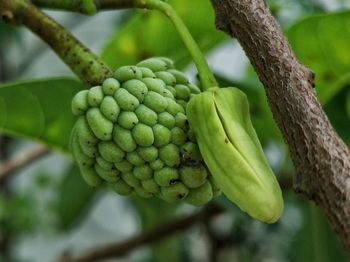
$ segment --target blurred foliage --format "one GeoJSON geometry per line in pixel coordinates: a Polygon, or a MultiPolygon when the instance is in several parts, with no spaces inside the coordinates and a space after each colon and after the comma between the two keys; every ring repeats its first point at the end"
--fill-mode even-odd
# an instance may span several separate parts
{"type": "MultiPolygon", "coordinates": [[[[215,201],[227,209],[226,222],[213,227],[222,243],[215,245],[209,234],[201,231],[199,237],[206,239],[207,249],[214,247],[222,261],[309,261],[313,262],[334,261],[346,261],[345,255],[339,243],[319,209],[304,199],[285,189],[285,213],[280,221],[273,225],[266,225],[250,218],[222,196],[215,201]]],[[[316,91],[332,123],[339,134],[350,144],[350,52],[349,46],[350,32],[350,11],[344,11],[329,13],[325,4],[318,0],[306,1],[268,0],[273,12],[283,27],[290,25],[285,32],[298,58],[316,73],[316,91]],[[290,9],[294,11],[286,20],[284,14],[290,9]]],[[[68,153],[69,132],[75,120],[70,111],[70,100],[75,93],[85,87],[77,80],[65,78],[54,78],[41,80],[0,84],[0,132],[23,137],[43,143],[62,152],[68,153]]],[[[10,233],[19,236],[25,234],[31,236],[35,230],[44,230],[36,223],[42,221],[49,211],[53,213],[57,222],[55,230],[68,233],[74,231],[95,206],[96,191],[88,187],[82,180],[75,165],[71,165],[55,183],[50,178],[50,174],[45,173],[36,175],[36,186],[25,192],[14,192],[13,196],[0,196],[0,234],[10,233]],[[39,199],[33,197],[34,191],[39,193],[45,190],[54,191],[55,198],[50,207],[38,208],[39,199]]],[[[126,13],[126,22],[122,19],[115,25],[117,29],[109,39],[105,39],[105,45],[101,55],[102,59],[114,68],[127,64],[135,64],[140,60],[150,56],[169,56],[175,60],[179,68],[183,68],[191,63],[189,55],[171,24],[161,13],[138,11],[126,13]]],[[[278,177],[290,176],[294,171],[285,145],[267,103],[265,93],[253,70],[249,66],[245,80],[223,78],[218,71],[217,77],[221,86],[236,86],[246,93],[250,102],[250,108],[253,123],[266,151],[271,147],[275,148],[274,154],[279,156],[278,163],[274,168],[278,177]]],[[[220,44],[228,39],[224,34],[216,30],[214,24],[214,15],[209,1],[197,0],[189,1],[169,0],[183,19],[204,52],[220,48],[220,44]]],[[[147,200],[132,198],[127,203],[133,206],[139,219],[142,230],[148,231],[177,216],[178,212],[183,206],[170,205],[158,199],[147,200]]],[[[191,231],[186,235],[176,235],[151,246],[151,254],[148,261],[195,261],[189,235],[195,231],[191,231]]],[[[6,51],[4,48],[16,42],[21,36],[21,32],[0,22],[0,67],[4,64],[6,51]]],[[[345,4],[346,0],[340,0],[339,4],[345,4]]],[[[6,61],[10,66],[12,61],[6,61]]]]}

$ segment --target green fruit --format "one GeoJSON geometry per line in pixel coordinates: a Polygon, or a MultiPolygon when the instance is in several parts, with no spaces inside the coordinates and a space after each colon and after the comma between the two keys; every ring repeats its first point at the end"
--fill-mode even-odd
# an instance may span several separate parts
{"type": "Polygon", "coordinates": [[[128,80],[135,79],[142,79],[142,71],[136,66],[122,66],[115,71],[114,77],[121,82],[124,82],[128,80]]]}
{"type": "Polygon", "coordinates": [[[139,121],[136,114],[134,112],[130,111],[124,111],[119,114],[118,121],[119,126],[120,126],[126,129],[131,129],[135,127],[138,123],[139,121]]]}
{"type": "Polygon", "coordinates": [[[110,140],[112,136],[113,127],[113,123],[106,118],[104,116],[98,108],[91,108],[87,111],[86,118],[89,126],[96,137],[101,140],[104,141],[110,140]]]}
{"type": "Polygon", "coordinates": [[[116,122],[118,118],[120,111],[120,109],[117,103],[113,97],[107,96],[103,98],[103,99],[100,106],[101,113],[109,120],[113,122],[116,122]]]}
{"type": "Polygon", "coordinates": [[[163,92],[166,86],[164,82],[160,79],[154,78],[145,78],[141,81],[147,86],[148,91],[152,91],[155,92],[159,94],[163,94],[163,92]]]}
{"type": "Polygon", "coordinates": [[[167,107],[168,104],[166,98],[165,98],[161,95],[153,91],[149,91],[146,95],[144,101],[144,105],[158,113],[164,112],[167,107]]]}
{"type": "Polygon", "coordinates": [[[187,196],[185,200],[186,202],[191,204],[193,205],[200,206],[204,204],[209,202],[213,197],[213,193],[211,185],[207,180],[203,185],[197,188],[193,189],[192,188],[190,192],[187,196]]]}
{"type": "Polygon", "coordinates": [[[108,96],[113,96],[117,89],[120,88],[120,84],[117,79],[112,78],[108,78],[103,82],[102,89],[103,93],[108,96]]]}
{"type": "Polygon", "coordinates": [[[152,178],[153,172],[153,171],[149,165],[142,165],[140,166],[135,166],[133,170],[133,175],[137,178],[141,180],[146,180],[152,178]]]}
{"type": "Polygon", "coordinates": [[[134,151],[137,147],[137,145],[134,139],[133,138],[131,131],[119,126],[115,125],[113,132],[113,139],[116,144],[124,151],[126,152],[130,152],[134,151]]]}
{"type": "Polygon", "coordinates": [[[171,140],[171,131],[167,128],[159,124],[157,124],[153,126],[154,141],[154,145],[158,147],[158,148],[168,144],[171,140]]]}
{"type": "Polygon", "coordinates": [[[196,188],[202,186],[207,180],[207,172],[204,166],[185,166],[180,169],[180,176],[183,183],[189,188],[196,188]]]}
{"type": "Polygon", "coordinates": [[[127,90],[127,91],[138,99],[140,103],[143,101],[145,95],[148,91],[146,84],[144,83],[140,80],[135,79],[131,79],[123,83],[122,87],[127,90]]]}
{"type": "Polygon", "coordinates": [[[154,173],[154,179],[157,184],[162,187],[166,187],[171,185],[180,181],[179,178],[179,174],[177,170],[178,169],[173,168],[165,167],[155,172],[154,173]]]}
{"type": "Polygon", "coordinates": [[[176,79],[171,73],[164,71],[160,72],[157,72],[155,73],[156,77],[160,79],[167,85],[169,85],[174,86],[176,83],[176,79]]]}
{"type": "Polygon", "coordinates": [[[174,69],[170,69],[166,71],[170,73],[175,77],[176,81],[176,83],[179,84],[187,85],[189,83],[188,79],[185,74],[180,71],[174,69]]]}
{"type": "Polygon", "coordinates": [[[142,104],[135,110],[135,112],[136,114],[140,122],[141,122],[149,126],[152,126],[156,124],[158,119],[158,117],[156,113],[151,109],[142,104]]]}
{"type": "Polygon", "coordinates": [[[150,146],[153,144],[154,140],[154,136],[152,128],[144,124],[140,123],[134,127],[132,131],[132,135],[136,143],[141,146],[146,147],[150,146]]]}
{"type": "Polygon", "coordinates": [[[180,182],[175,184],[168,186],[170,187],[161,187],[161,196],[165,201],[169,202],[173,202],[182,200],[186,198],[189,193],[189,191],[183,183],[180,182]]]}
{"type": "Polygon", "coordinates": [[[72,113],[77,116],[83,115],[89,108],[89,106],[87,98],[88,90],[84,90],[79,92],[73,97],[72,102],[72,113]]]}
{"type": "Polygon", "coordinates": [[[154,72],[160,71],[164,71],[168,69],[169,68],[167,63],[161,59],[155,58],[150,58],[145,60],[144,60],[137,64],[137,66],[141,67],[145,67],[150,69],[154,72]]]}
{"type": "Polygon", "coordinates": [[[156,147],[152,146],[149,146],[145,147],[139,147],[137,150],[138,154],[146,161],[148,162],[152,162],[155,161],[158,157],[158,149],[156,147]]]}
{"type": "Polygon", "coordinates": [[[127,111],[134,111],[139,105],[139,100],[125,89],[124,88],[120,88],[115,92],[114,97],[118,104],[121,109],[127,111]]]}
{"type": "Polygon", "coordinates": [[[101,142],[98,144],[98,148],[99,152],[103,159],[113,163],[121,161],[125,155],[125,152],[118,146],[113,142],[109,141],[110,142],[101,142]]]}
{"type": "Polygon", "coordinates": [[[110,184],[111,188],[116,192],[121,195],[129,195],[133,192],[133,188],[131,187],[121,179],[117,180],[119,181],[110,184]]]}
{"type": "Polygon", "coordinates": [[[143,180],[141,182],[143,188],[147,191],[154,194],[158,194],[160,192],[160,188],[156,182],[155,182],[153,178],[145,180],[143,180]]]}
{"type": "Polygon", "coordinates": [[[96,86],[94,87],[93,87],[88,91],[87,98],[89,105],[93,107],[98,107],[101,103],[104,97],[104,92],[103,94],[102,87],[100,86],[96,86]]]}

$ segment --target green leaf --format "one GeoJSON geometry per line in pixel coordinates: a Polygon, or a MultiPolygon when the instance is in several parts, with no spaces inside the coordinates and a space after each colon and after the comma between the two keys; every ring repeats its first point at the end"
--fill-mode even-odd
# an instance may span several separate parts
{"type": "MultiPolygon", "coordinates": [[[[102,59],[109,65],[114,68],[127,64],[135,64],[143,59],[154,56],[166,56],[175,60],[178,67],[183,67],[191,61],[189,55],[171,22],[162,14],[157,11],[142,11],[130,18],[128,22],[120,29],[115,34],[107,44],[101,55],[102,59]]],[[[215,27],[213,9],[209,1],[197,0],[188,1],[178,0],[170,0],[169,3],[173,6],[184,21],[196,41],[204,52],[209,50],[224,39],[226,39],[224,34],[218,31],[215,27]]]]}
{"type": "Polygon", "coordinates": [[[68,152],[68,143],[71,129],[76,119],[71,112],[71,98],[80,90],[85,88],[83,84],[75,79],[65,78],[53,78],[48,79],[9,83],[0,85],[0,132],[25,137],[29,139],[37,141],[64,152],[68,152]]]}
{"type": "Polygon", "coordinates": [[[350,50],[349,46],[350,32],[350,11],[343,11],[329,14],[315,15],[306,18],[296,23],[288,29],[286,33],[294,51],[299,59],[316,73],[316,85],[318,96],[322,104],[326,103],[345,86],[340,85],[336,82],[349,78],[350,66],[350,50]]]}
{"type": "Polygon", "coordinates": [[[72,165],[71,167],[65,175],[58,189],[59,194],[59,198],[55,204],[54,209],[58,217],[58,224],[59,228],[67,230],[72,228],[74,226],[85,217],[86,212],[88,211],[92,204],[95,196],[97,192],[97,190],[87,185],[83,180],[80,174],[79,169],[77,165],[72,165]]]}

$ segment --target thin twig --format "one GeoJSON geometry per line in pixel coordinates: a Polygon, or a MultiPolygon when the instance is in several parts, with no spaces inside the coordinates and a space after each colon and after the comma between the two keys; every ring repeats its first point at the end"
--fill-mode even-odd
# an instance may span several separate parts
{"type": "Polygon", "coordinates": [[[4,179],[19,169],[22,168],[50,152],[46,147],[41,146],[37,146],[37,147],[23,153],[21,153],[13,158],[12,158],[0,165],[0,181],[4,179]]]}
{"type": "Polygon", "coordinates": [[[176,233],[183,230],[187,229],[192,226],[199,222],[204,221],[210,218],[223,212],[224,210],[216,205],[210,204],[202,209],[202,210],[196,213],[183,218],[177,219],[164,224],[149,232],[146,232],[142,234],[124,241],[111,244],[101,247],[74,258],[67,258],[67,254],[59,259],[58,262],[87,262],[100,261],[104,259],[120,257],[137,248],[146,245],[159,241],[176,233]]]}

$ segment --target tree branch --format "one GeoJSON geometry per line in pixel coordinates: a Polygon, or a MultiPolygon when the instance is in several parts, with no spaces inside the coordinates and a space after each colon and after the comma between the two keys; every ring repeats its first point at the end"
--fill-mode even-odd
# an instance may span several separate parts
{"type": "Polygon", "coordinates": [[[26,152],[22,153],[21,153],[13,158],[12,158],[0,165],[0,181],[4,180],[6,178],[14,172],[23,167],[49,153],[50,151],[46,148],[42,146],[38,146],[26,152]]]}
{"type": "Polygon", "coordinates": [[[73,36],[70,32],[33,5],[29,0],[0,0],[0,14],[2,19],[8,23],[24,25],[37,35],[51,47],[82,81],[90,85],[101,84],[105,78],[113,75],[113,71],[93,53],[73,36]]]}
{"type": "Polygon", "coordinates": [[[87,262],[100,261],[104,259],[120,257],[137,248],[144,245],[148,245],[155,242],[159,241],[164,238],[168,237],[180,231],[188,228],[199,222],[204,221],[223,212],[223,209],[213,204],[209,204],[197,213],[164,224],[151,231],[129,239],[128,240],[108,245],[89,252],[75,258],[70,258],[65,255],[57,261],[60,262],[87,262]]]}
{"type": "Polygon", "coordinates": [[[266,90],[267,98],[275,119],[289,148],[296,171],[295,184],[296,190],[303,193],[318,204],[325,212],[333,228],[340,238],[350,256],[350,150],[335,132],[316,97],[314,86],[314,74],[297,60],[279,26],[271,14],[264,0],[211,0],[216,12],[216,23],[217,27],[232,36],[237,38],[249,58],[266,90]]]}

